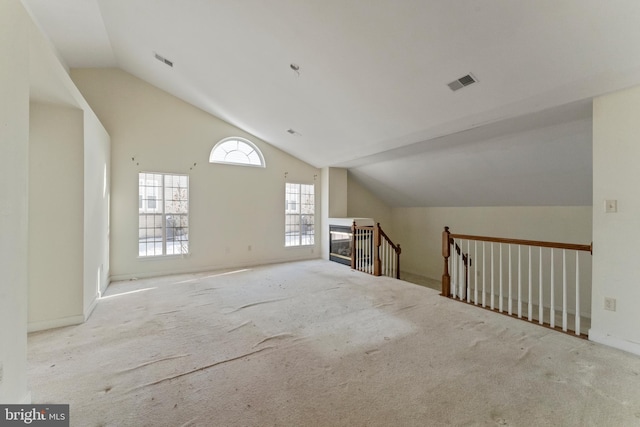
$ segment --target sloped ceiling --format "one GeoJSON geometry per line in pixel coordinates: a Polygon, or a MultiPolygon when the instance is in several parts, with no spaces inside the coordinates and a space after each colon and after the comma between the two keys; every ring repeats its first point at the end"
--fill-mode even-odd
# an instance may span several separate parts
{"type": "Polygon", "coordinates": [[[317,167],[332,166],[348,167],[355,178],[393,206],[584,205],[591,205],[591,97],[640,83],[640,3],[636,0],[540,0],[527,2],[507,0],[409,0],[387,1],[337,0],[215,0],[23,0],[70,68],[116,66],[237,126],[317,167]],[[446,84],[471,72],[479,82],[453,93],[446,84]],[[172,69],[154,58],[155,52],[174,62],[172,69]],[[299,73],[291,69],[290,64],[299,65],[299,73]]]}

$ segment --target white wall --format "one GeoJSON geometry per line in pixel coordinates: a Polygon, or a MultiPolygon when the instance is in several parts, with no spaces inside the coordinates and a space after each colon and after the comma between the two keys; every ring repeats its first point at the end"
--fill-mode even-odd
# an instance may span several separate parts
{"type": "Polygon", "coordinates": [[[592,325],[589,336],[592,340],[640,354],[640,311],[638,307],[640,300],[640,263],[638,259],[638,242],[640,238],[640,168],[638,164],[640,157],[640,86],[594,99],[593,110],[593,156],[594,160],[593,171],[594,178],[593,189],[593,235],[594,239],[592,325]],[[607,198],[617,200],[618,213],[604,213],[604,202],[607,198]],[[604,310],[604,297],[616,298],[616,312],[604,310]]]}
{"type": "Polygon", "coordinates": [[[105,290],[109,283],[109,213],[110,191],[110,152],[111,148],[110,137],[91,109],[86,108],[84,112],[84,188],[83,221],[84,225],[83,236],[83,311],[84,321],[88,318],[95,305],[100,294],[105,290]]]}
{"type": "MultiPolygon", "coordinates": [[[[46,294],[54,298],[48,301],[49,307],[35,301],[30,306],[30,317],[29,330],[37,330],[83,322],[89,315],[97,300],[97,286],[107,286],[109,259],[108,232],[107,228],[110,172],[108,165],[110,149],[110,139],[104,128],[73,83],[65,68],[60,62],[50,42],[40,31],[34,23],[30,20],[29,67],[26,71],[30,79],[30,99],[32,103],[48,106],[40,108],[38,118],[32,125],[38,138],[52,145],[44,149],[57,159],[57,163],[48,167],[61,171],[76,191],[74,200],[80,207],[71,209],[68,216],[80,215],[67,223],[74,221],[80,234],[56,246],[75,255],[67,258],[67,263],[57,263],[45,257],[44,250],[39,260],[35,258],[33,272],[41,276],[35,281],[43,282],[46,275],[44,266],[54,266],[59,269],[72,270],[80,275],[78,291],[70,301],[63,290],[71,284],[63,284],[63,277],[54,276],[46,294]],[[76,127],[74,151],[67,148],[69,127],[76,127]],[[71,123],[61,112],[65,109],[77,110],[77,118],[71,123]],[[55,156],[58,143],[65,156],[55,156]],[[55,292],[57,284],[61,286],[59,293],[55,292]],[[78,298],[80,302],[80,310],[75,305],[78,298]],[[52,118],[46,117],[49,113],[53,114],[52,118]]],[[[43,213],[38,210],[30,213],[36,218],[43,213]]],[[[41,294],[34,288],[29,293],[34,296],[41,294]]],[[[62,218],[67,215],[62,208],[59,214],[62,218]]],[[[55,255],[54,259],[61,261],[62,255],[55,255]]],[[[33,185],[34,191],[40,191],[40,187],[33,185]]],[[[38,227],[37,221],[29,227],[38,227]]],[[[43,233],[42,226],[38,234],[43,233]]]]}
{"type": "MultiPolygon", "coordinates": [[[[65,132],[85,129],[84,144],[97,133],[108,153],[109,138],[72,82],[47,39],[42,34],[19,0],[5,0],[0,3],[0,55],[3,59],[0,70],[0,178],[4,184],[0,190],[0,268],[3,274],[0,288],[0,403],[27,403],[31,400],[27,385],[27,327],[29,307],[28,301],[30,268],[29,257],[30,215],[29,202],[30,103],[47,103],[48,107],[34,106],[34,143],[43,144],[47,141],[57,143],[65,140],[65,132]],[[85,124],[79,117],[72,119],[75,129],[63,129],[64,123],[52,123],[52,118],[41,114],[46,110],[58,112],[68,108],[84,110],[85,124]],[[40,124],[47,123],[54,132],[55,138],[47,138],[40,124]]],[[[65,306],[67,296],[73,300],[74,313],[79,311],[81,320],[83,309],[82,272],[87,273],[87,266],[81,266],[72,273],[80,276],[78,291],[71,294],[64,288],[58,294],[54,288],[45,290],[52,298],[46,306],[41,305],[42,313],[32,312],[36,316],[56,316],[55,307],[61,304],[65,306]]],[[[67,211],[71,219],[63,219],[67,224],[76,216],[79,221],[70,238],[57,244],[55,252],[67,251],[86,259],[82,241],[83,225],[83,196],[82,192],[73,199],[74,208],[67,211]]],[[[64,172],[63,181],[72,176],[77,180],[68,188],[58,188],[59,192],[74,191],[82,187],[84,168],[94,166],[93,161],[78,161],[78,153],[64,145],[60,148],[68,154],[67,158],[57,158],[73,168],[64,172]]],[[[100,264],[108,265],[108,251],[104,249],[107,236],[90,243],[92,248],[101,247],[100,264]]],[[[33,270],[32,277],[44,276],[42,268],[53,265],[49,259],[41,258],[33,262],[40,265],[33,270]]],[[[32,153],[34,162],[50,148],[40,147],[32,153]]],[[[50,196],[55,194],[54,179],[48,181],[50,196]]],[[[62,211],[66,208],[60,205],[60,199],[65,199],[69,194],[63,194],[54,206],[62,211]]],[[[102,216],[106,218],[107,204],[103,203],[102,216]]],[[[33,225],[35,231],[40,225],[41,217],[33,225]]],[[[83,149],[81,143],[75,146],[81,154],[83,149]]]]}
{"type": "Polygon", "coordinates": [[[111,136],[111,180],[110,261],[111,278],[118,279],[181,272],[203,271],[208,269],[320,257],[320,234],[314,247],[284,248],[284,200],[285,172],[288,181],[316,185],[317,218],[320,204],[320,171],[231,125],[196,108],[118,69],[79,69],[71,72],[73,79],[111,136]],[[138,172],[187,173],[190,177],[190,255],[183,257],[138,258],[138,172]],[[266,160],[267,169],[207,163],[210,151],[219,140],[232,136],[247,138],[260,148],[266,160]]]}
{"type": "Polygon", "coordinates": [[[29,185],[29,330],[35,330],[83,322],[83,250],[84,148],[83,111],[53,104],[30,103],[29,185]]]}
{"type": "Polygon", "coordinates": [[[393,233],[392,214],[392,209],[359,183],[351,174],[348,174],[347,195],[348,193],[347,204],[347,217],[373,218],[375,222],[380,223],[382,228],[389,237],[396,243],[399,243],[393,233]]]}
{"type": "Polygon", "coordinates": [[[347,173],[347,169],[341,168],[327,168],[328,176],[328,214],[329,218],[346,218],[348,215],[348,196],[347,173]]]}
{"type": "Polygon", "coordinates": [[[28,251],[28,161],[29,127],[29,19],[19,0],[3,0],[0,4],[0,57],[2,61],[0,68],[0,180],[0,268],[2,275],[0,282],[0,367],[2,374],[0,381],[0,403],[29,403],[30,399],[27,387],[27,299],[28,277],[27,255],[28,251]]]}

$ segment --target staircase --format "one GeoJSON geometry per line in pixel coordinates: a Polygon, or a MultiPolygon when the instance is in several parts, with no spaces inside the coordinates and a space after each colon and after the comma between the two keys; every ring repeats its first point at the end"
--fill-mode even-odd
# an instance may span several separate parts
{"type": "Polygon", "coordinates": [[[399,244],[394,244],[382,229],[379,223],[373,226],[358,226],[354,220],[352,227],[352,237],[351,268],[376,276],[384,276],[400,279],[400,259],[401,249],[399,244]]]}

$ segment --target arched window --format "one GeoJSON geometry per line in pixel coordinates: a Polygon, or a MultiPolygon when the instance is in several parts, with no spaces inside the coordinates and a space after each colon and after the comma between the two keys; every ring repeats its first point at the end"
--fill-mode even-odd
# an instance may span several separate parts
{"type": "Polygon", "coordinates": [[[251,142],[245,139],[237,137],[230,137],[219,141],[212,149],[209,159],[210,163],[220,163],[240,165],[260,167],[266,167],[264,158],[258,147],[251,142]]]}

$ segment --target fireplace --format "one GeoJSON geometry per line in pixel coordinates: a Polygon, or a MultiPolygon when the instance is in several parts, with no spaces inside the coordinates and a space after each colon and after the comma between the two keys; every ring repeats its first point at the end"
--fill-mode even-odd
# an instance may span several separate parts
{"type": "Polygon", "coordinates": [[[330,236],[329,243],[329,259],[346,265],[351,265],[352,239],[352,231],[350,226],[329,225],[329,232],[330,236]]]}

